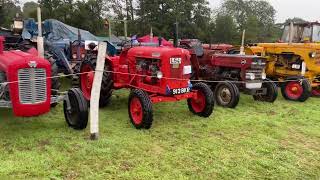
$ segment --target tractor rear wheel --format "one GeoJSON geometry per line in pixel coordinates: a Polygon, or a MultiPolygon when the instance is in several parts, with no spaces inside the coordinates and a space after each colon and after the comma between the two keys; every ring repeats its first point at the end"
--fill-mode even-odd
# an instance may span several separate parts
{"type": "Polygon", "coordinates": [[[230,82],[222,82],[218,83],[215,89],[214,94],[216,103],[220,106],[228,108],[235,108],[238,104],[239,103],[240,93],[238,87],[234,84],[230,82]]]}
{"type": "Polygon", "coordinates": [[[150,129],[152,125],[153,119],[152,103],[150,98],[148,94],[142,90],[138,89],[132,89],[129,98],[128,107],[128,111],[130,119],[133,125],[138,129],[150,129]]]}
{"type": "MultiPolygon", "coordinates": [[[[91,95],[92,86],[94,78],[94,73],[96,66],[96,58],[92,57],[83,61],[80,68],[80,87],[86,100],[90,101],[91,95]]],[[[99,106],[103,107],[107,106],[110,102],[113,90],[113,80],[112,73],[110,72],[105,72],[107,71],[111,71],[111,67],[106,61],[105,66],[102,81],[100,93],[100,97],[99,106]]]]}
{"type": "Polygon", "coordinates": [[[209,86],[203,83],[198,83],[193,86],[193,90],[196,90],[197,94],[197,97],[189,98],[187,102],[188,102],[188,107],[191,112],[201,117],[208,117],[212,114],[214,106],[214,98],[213,93],[209,87],[209,86]]]}
{"type": "Polygon", "coordinates": [[[63,104],[65,119],[69,127],[70,127],[77,130],[81,130],[86,128],[87,127],[88,119],[88,106],[87,102],[83,96],[82,91],[78,88],[73,88],[69,90],[67,94],[67,98],[65,99],[63,104]]]}
{"type": "Polygon", "coordinates": [[[263,82],[262,88],[266,88],[267,90],[266,94],[264,95],[253,95],[254,100],[257,101],[268,102],[272,103],[277,99],[278,93],[278,88],[276,84],[271,81],[271,80],[268,79],[263,82]]]}
{"type": "Polygon", "coordinates": [[[285,82],[281,84],[281,90],[283,97],[287,100],[304,102],[305,101],[311,96],[311,87],[310,83],[307,79],[301,78],[288,78],[285,82]]]}

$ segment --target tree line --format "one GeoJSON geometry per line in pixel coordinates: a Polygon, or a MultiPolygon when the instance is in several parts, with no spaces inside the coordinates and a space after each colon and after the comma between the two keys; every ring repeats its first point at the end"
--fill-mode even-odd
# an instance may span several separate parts
{"type": "MultiPolygon", "coordinates": [[[[210,8],[208,0],[38,0],[38,2],[26,2],[21,9],[17,0],[0,0],[0,26],[9,27],[18,12],[24,18],[36,18],[36,10],[37,6],[41,6],[43,19],[56,19],[72,26],[87,30],[97,35],[105,36],[108,34],[104,24],[105,18],[113,20],[111,25],[113,34],[119,36],[123,36],[123,24],[122,20],[127,20],[128,24],[128,35],[138,35],[142,36],[150,33],[151,27],[154,34],[171,40],[174,36],[174,24],[179,23],[179,38],[197,38],[204,42],[240,44],[242,30],[246,30],[246,43],[263,42],[271,42],[275,41],[280,37],[281,31],[281,25],[275,23],[275,19],[276,11],[270,3],[264,0],[224,0],[220,7],[215,10],[210,8]]],[[[294,18],[301,20],[300,18],[294,18]]]]}

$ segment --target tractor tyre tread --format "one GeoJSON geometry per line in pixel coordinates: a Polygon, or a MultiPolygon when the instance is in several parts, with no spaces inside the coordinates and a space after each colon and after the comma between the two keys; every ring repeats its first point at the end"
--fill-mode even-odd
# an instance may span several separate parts
{"type": "Polygon", "coordinates": [[[253,95],[254,100],[257,101],[273,103],[276,100],[278,96],[278,86],[269,79],[266,79],[263,83],[262,87],[265,87],[267,90],[267,94],[265,95],[253,95]]]}
{"type": "Polygon", "coordinates": [[[218,83],[215,89],[214,94],[214,98],[217,105],[227,108],[234,108],[238,105],[240,98],[240,93],[239,89],[234,83],[228,82],[222,82],[218,83]],[[219,101],[217,97],[219,89],[221,86],[225,86],[230,90],[231,94],[232,97],[230,102],[228,104],[224,105],[223,105],[221,101],[219,101]]]}
{"type": "Polygon", "coordinates": [[[187,102],[189,110],[194,114],[195,114],[201,117],[208,117],[213,113],[214,105],[214,96],[212,91],[208,85],[204,83],[201,82],[199,83],[194,84],[192,89],[195,90],[202,91],[202,92],[205,97],[206,104],[204,110],[201,112],[195,112],[191,104],[191,99],[188,99],[187,102]]]}
{"type": "Polygon", "coordinates": [[[132,124],[138,129],[150,129],[152,125],[153,121],[153,116],[152,103],[150,98],[148,94],[144,91],[140,89],[132,89],[129,96],[128,109],[129,116],[132,124]],[[132,117],[130,110],[130,108],[131,100],[135,97],[137,97],[140,101],[142,106],[143,112],[143,118],[141,124],[135,124],[132,117]]]}
{"type": "MultiPolygon", "coordinates": [[[[99,107],[105,107],[109,105],[111,100],[111,98],[113,91],[113,80],[112,73],[108,72],[103,72],[103,76],[102,78],[100,94],[99,107]]],[[[92,57],[82,62],[83,64],[87,63],[88,64],[94,69],[96,68],[96,60],[97,60],[95,56],[92,57]]],[[[110,63],[106,62],[105,63],[104,71],[110,71],[111,69],[110,63]]]]}
{"type": "Polygon", "coordinates": [[[292,99],[289,97],[287,95],[285,91],[286,86],[288,83],[289,82],[285,82],[281,84],[281,92],[283,96],[286,100],[294,101],[305,102],[310,96],[311,98],[311,85],[309,81],[303,77],[299,76],[293,76],[285,79],[288,80],[293,80],[302,81],[303,92],[301,96],[297,99],[292,99]]]}
{"type": "MultiPolygon", "coordinates": [[[[69,127],[70,127],[76,130],[82,130],[86,128],[88,123],[88,106],[87,102],[83,96],[81,90],[78,88],[71,88],[68,92],[67,96],[68,95],[69,96],[73,94],[75,97],[76,98],[79,111],[79,112],[77,115],[77,120],[75,124],[72,124],[69,120],[67,115],[66,114],[66,102],[65,100],[63,105],[64,107],[64,112],[66,121],[69,127]]],[[[73,108],[75,108],[74,106],[73,108]]]]}

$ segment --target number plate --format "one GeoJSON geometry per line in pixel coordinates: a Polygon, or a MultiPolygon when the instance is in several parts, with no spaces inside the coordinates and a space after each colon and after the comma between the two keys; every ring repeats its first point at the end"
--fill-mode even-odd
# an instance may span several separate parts
{"type": "Polygon", "coordinates": [[[173,95],[176,95],[188,93],[190,92],[190,88],[180,88],[176,89],[172,89],[171,91],[173,95]]]}
{"type": "Polygon", "coordinates": [[[170,64],[174,65],[178,65],[181,64],[182,59],[180,58],[170,58],[170,64]]]}

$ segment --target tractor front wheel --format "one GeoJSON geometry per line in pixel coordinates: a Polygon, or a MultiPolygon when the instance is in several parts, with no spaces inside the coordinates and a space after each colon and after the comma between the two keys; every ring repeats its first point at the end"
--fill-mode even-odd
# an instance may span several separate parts
{"type": "Polygon", "coordinates": [[[215,99],[217,104],[220,106],[228,108],[234,108],[238,105],[240,96],[240,93],[238,87],[234,84],[230,82],[221,82],[217,84],[217,85],[214,92],[215,99]]]}
{"type": "Polygon", "coordinates": [[[152,103],[150,98],[148,94],[142,90],[138,89],[132,89],[129,98],[128,107],[128,111],[131,122],[137,129],[150,129],[152,125],[153,119],[152,103]]]}
{"type": "Polygon", "coordinates": [[[196,90],[197,96],[189,99],[188,100],[188,107],[191,112],[201,117],[208,117],[212,114],[214,106],[214,100],[213,93],[209,87],[209,86],[203,83],[198,83],[193,86],[193,90],[196,90]]]}
{"type": "Polygon", "coordinates": [[[287,81],[281,84],[281,91],[284,98],[288,100],[294,101],[298,101],[303,102],[307,100],[311,95],[311,87],[310,83],[307,79],[301,78],[296,78],[292,79],[287,79],[287,81]]]}
{"type": "Polygon", "coordinates": [[[68,91],[67,96],[64,101],[63,105],[65,118],[68,125],[70,127],[77,130],[81,130],[86,128],[87,127],[88,119],[88,107],[87,102],[83,96],[83,95],[80,89],[77,88],[73,88],[68,91]]]}
{"type": "MultiPolygon", "coordinates": [[[[94,73],[96,66],[96,58],[88,58],[82,62],[80,69],[80,87],[86,100],[90,101],[91,97],[92,84],[93,84],[94,77],[94,73]]],[[[100,93],[100,97],[99,106],[103,107],[107,106],[110,102],[113,90],[113,80],[110,66],[106,61],[105,66],[102,81],[100,93]]]]}
{"type": "Polygon", "coordinates": [[[267,90],[265,95],[253,95],[254,100],[257,101],[268,102],[272,103],[277,99],[278,93],[278,88],[276,84],[270,80],[269,81],[268,79],[263,82],[262,88],[266,88],[266,90],[267,90]]]}

